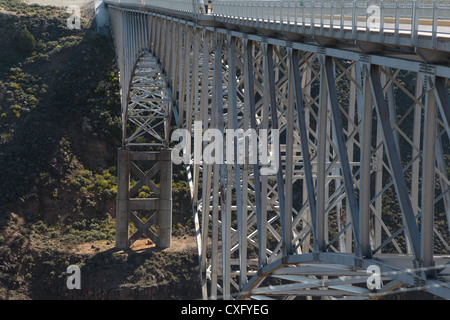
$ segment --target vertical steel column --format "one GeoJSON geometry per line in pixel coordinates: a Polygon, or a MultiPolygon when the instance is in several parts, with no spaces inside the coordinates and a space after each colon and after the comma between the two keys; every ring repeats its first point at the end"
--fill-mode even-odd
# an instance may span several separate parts
{"type": "Polygon", "coordinates": [[[125,11],[122,14],[122,26],[123,48],[123,63],[122,67],[123,79],[123,91],[121,96],[122,110],[122,145],[125,145],[127,136],[127,125],[128,117],[127,113],[128,103],[128,99],[130,76],[130,61],[129,38],[129,30],[128,15],[125,11]]]}
{"type": "Polygon", "coordinates": [[[189,66],[185,70],[185,82],[186,80],[185,89],[185,100],[186,98],[185,111],[186,115],[185,126],[186,129],[191,130],[188,128],[190,119],[189,120],[190,113],[190,109],[192,105],[191,102],[192,78],[193,73],[193,69],[192,63],[195,63],[191,59],[191,43],[193,50],[195,39],[195,27],[189,28],[188,26],[188,33],[190,37],[186,49],[186,66],[189,66]]]}
{"type": "MultiPolygon", "coordinates": [[[[363,88],[361,64],[359,61],[354,61],[349,76],[354,79],[350,79],[350,90],[349,113],[348,129],[346,130],[350,133],[355,132],[359,132],[358,121],[354,124],[356,111],[358,107],[358,112],[364,108],[363,88]]],[[[341,252],[352,253],[352,245],[353,237],[351,228],[347,228],[341,237],[340,241],[342,245],[340,245],[341,252]]],[[[341,215],[346,215],[338,222],[343,222],[341,228],[345,228],[350,220],[351,222],[351,215],[349,207],[346,205],[345,212],[341,209],[341,215]]],[[[350,161],[353,161],[355,155],[354,148],[356,144],[354,134],[347,145],[350,161]]],[[[362,112],[358,115],[362,117],[362,112]]]]}
{"type": "MultiPolygon", "coordinates": [[[[312,105],[311,101],[307,101],[311,98],[311,84],[312,80],[311,75],[312,72],[311,65],[308,61],[309,57],[302,55],[305,63],[306,67],[302,81],[301,88],[307,98],[305,101],[301,100],[304,108],[303,114],[297,105],[297,115],[302,117],[306,127],[306,134],[308,150],[309,153],[309,145],[310,141],[309,135],[311,115],[310,109],[312,105]],[[304,103],[307,103],[308,108],[305,108],[304,103]]],[[[314,235],[317,230],[317,202],[314,187],[314,179],[311,174],[312,184],[312,197],[315,203],[313,205],[315,208],[314,213],[310,207],[306,209],[302,223],[306,226],[312,224],[312,229],[311,233],[314,235]],[[314,215],[314,224],[312,220],[314,215]]],[[[302,244],[301,252],[304,253],[311,251],[311,237],[309,232],[302,244]]],[[[308,176],[305,172],[305,179],[303,179],[303,191],[302,200],[304,204],[307,198],[308,200],[309,192],[307,185],[308,176]]],[[[317,165],[314,168],[311,163],[312,159],[311,157],[309,161],[310,162],[311,170],[316,169],[317,165]]],[[[317,234],[312,238],[317,240],[317,234]]],[[[302,152],[302,158],[305,157],[303,150],[302,152]]],[[[303,142],[301,142],[303,148],[305,147],[303,142]]],[[[305,160],[303,159],[305,167],[306,165],[305,160]]],[[[300,124],[301,119],[298,120],[300,124]]],[[[318,153],[314,151],[316,155],[318,153]]],[[[300,137],[302,139],[301,134],[300,137]]]]}
{"type": "Polygon", "coordinates": [[[285,212],[280,212],[282,225],[284,225],[283,232],[283,241],[285,244],[283,251],[284,255],[290,255],[293,253],[292,234],[292,219],[293,197],[293,165],[294,129],[295,91],[296,91],[292,58],[292,48],[287,48],[288,68],[288,91],[287,112],[286,116],[287,118],[285,147],[286,149],[285,176],[285,199],[286,203],[285,212]]]}
{"type": "MultiPolygon", "coordinates": [[[[263,175],[261,178],[261,229],[258,234],[259,246],[259,266],[263,266],[267,264],[267,224],[268,198],[267,200],[268,192],[268,175],[263,175]]],[[[270,113],[269,109],[270,101],[270,96],[268,83],[266,83],[267,75],[267,60],[263,58],[263,66],[262,64],[263,72],[263,99],[261,128],[269,131],[269,121],[270,113]]],[[[262,47],[263,55],[267,50],[267,43],[262,43],[262,47]]],[[[269,137],[269,134],[266,135],[269,137]]]]}
{"type": "Polygon", "coordinates": [[[149,48],[150,52],[154,53],[155,30],[154,25],[154,16],[152,15],[148,15],[147,18],[148,22],[149,34],[149,48]]]}
{"type": "Polygon", "coordinates": [[[179,40],[181,36],[180,34],[180,24],[173,21],[173,40],[174,42],[172,46],[172,50],[171,71],[171,77],[172,99],[172,105],[176,105],[177,100],[178,84],[179,61],[179,57],[178,57],[180,50],[179,46],[181,45],[179,40]]]}
{"type": "MultiPolygon", "coordinates": [[[[381,123],[378,121],[376,125],[377,129],[376,138],[376,145],[378,148],[375,152],[374,158],[375,162],[373,165],[373,169],[375,172],[375,187],[374,194],[376,195],[380,193],[383,188],[383,157],[384,151],[383,140],[383,136],[381,127],[381,123]]],[[[377,217],[378,215],[378,220],[382,221],[382,194],[375,199],[374,207],[377,217]]],[[[381,221],[379,224],[379,228],[375,230],[376,246],[381,246],[381,221]]],[[[381,248],[378,253],[382,253],[381,248]]]]}
{"type": "MultiPolygon", "coordinates": [[[[236,131],[239,127],[238,117],[237,100],[236,58],[236,42],[235,38],[232,38],[228,48],[229,80],[229,86],[228,103],[229,117],[232,119],[230,128],[236,131]]],[[[234,179],[234,183],[236,191],[236,206],[238,226],[238,230],[237,231],[239,244],[241,240],[240,228],[244,203],[243,200],[241,178],[241,172],[240,165],[238,161],[239,150],[238,149],[238,137],[234,136],[233,146],[234,158],[234,168],[235,174],[234,179]]],[[[239,284],[240,288],[243,284],[244,279],[240,277],[239,284]]],[[[239,249],[239,261],[241,267],[241,249],[239,249]]],[[[244,272],[241,268],[240,268],[240,272],[244,272]]]]}
{"type": "Polygon", "coordinates": [[[171,21],[168,21],[168,27],[166,43],[168,44],[168,48],[166,53],[168,57],[167,56],[167,61],[166,74],[168,79],[167,82],[169,86],[172,84],[172,77],[174,66],[174,54],[176,51],[175,47],[176,45],[176,34],[174,31],[175,27],[175,23],[171,21]]]}
{"type": "MultiPolygon", "coordinates": [[[[238,232],[239,254],[240,275],[239,280],[239,285],[241,289],[247,281],[247,269],[248,239],[247,241],[248,231],[247,227],[248,219],[248,197],[249,175],[249,143],[245,143],[245,133],[244,134],[243,138],[244,140],[244,162],[242,172],[242,181],[241,185],[242,195],[242,203],[241,214],[238,218],[238,232]]],[[[253,71],[250,66],[253,62],[251,52],[252,42],[245,38],[242,40],[244,49],[244,91],[243,124],[243,131],[246,132],[250,127],[250,87],[253,86],[253,71]],[[249,50],[250,45],[250,55],[247,54],[249,50]]],[[[238,149],[238,153],[243,151],[238,149]]]]}
{"type": "MultiPolygon", "coordinates": [[[[183,26],[180,22],[179,24],[178,47],[178,59],[177,63],[178,67],[178,78],[176,81],[178,90],[176,91],[177,95],[178,114],[179,118],[181,114],[183,99],[181,92],[183,89],[184,62],[183,47],[184,44],[183,39],[185,40],[186,34],[186,26],[183,26]]],[[[182,128],[181,118],[180,117],[179,119],[179,127],[182,128]]]]}
{"type": "Polygon", "coordinates": [[[161,41],[160,34],[161,25],[159,17],[154,17],[154,49],[153,53],[155,57],[156,57],[158,62],[160,62],[160,58],[159,60],[160,55],[159,50],[160,52],[160,45],[161,41]]]}
{"type": "MultiPolygon", "coordinates": [[[[200,82],[201,82],[199,107],[195,117],[196,121],[203,121],[204,113],[204,109],[208,107],[208,87],[209,67],[210,61],[209,46],[207,40],[206,35],[203,31],[203,34],[198,35],[203,37],[202,60],[201,77],[200,82]]],[[[194,164],[194,180],[193,201],[193,205],[195,208],[198,204],[198,183],[200,171],[200,162],[202,150],[202,141],[194,140],[194,160],[197,156],[198,162],[194,164]]],[[[200,132],[202,128],[200,126],[199,130],[200,132]]]]}
{"type": "Polygon", "coordinates": [[[164,19],[163,28],[164,35],[163,40],[163,51],[162,53],[163,57],[163,61],[161,65],[162,70],[167,74],[168,72],[168,68],[170,47],[171,41],[169,41],[169,39],[170,33],[168,24],[169,26],[170,21],[166,19],[164,19]]]}
{"type": "MultiPolygon", "coordinates": [[[[274,131],[279,129],[277,108],[275,86],[275,76],[273,59],[274,49],[272,44],[268,44],[265,48],[264,55],[264,85],[268,84],[269,90],[270,101],[271,121],[271,126],[274,131]]],[[[279,164],[278,170],[276,174],[279,207],[279,211],[280,215],[285,212],[286,207],[285,202],[283,175],[280,146],[279,141],[275,141],[276,146],[279,150],[277,160],[279,164]]]]}
{"type": "Polygon", "coordinates": [[[402,213],[404,224],[408,233],[409,239],[413,253],[414,259],[418,259],[420,256],[420,238],[405,180],[403,174],[402,167],[396,146],[395,140],[392,129],[388,107],[384,98],[383,90],[381,84],[379,70],[380,66],[371,65],[370,70],[370,82],[373,96],[377,112],[383,135],[383,139],[386,149],[387,156],[391,170],[393,180],[402,213]]]}
{"type": "Polygon", "coordinates": [[[326,187],[326,171],[327,149],[326,149],[328,114],[328,92],[326,79],[325,56],[321,54],[322,55],[318,55],[320,66],[320,85],[318,119],[318,143],[317,166],[317,222],[315,236],[314,251],[319,251],[323,252],[326,250],[325,237],[325,204],[327,192],[326,187]]]}
{"type": "Polygon", "coordinates": [[[162,69],[164,68],[164,50],[165,36],[164,31],[165,19],[159,19],[158,28],[158,47],[157,56],[159,64],[160,64],[162,69]]]}
{"type": "MultiPolygon", "coordinates": [[[[239,182],[240,171],[238,170],[239,166],[236,160],[237,154],[237,137],[235,137],[233,142],[234,154],[233,164],[227,164],[226,204],[227,208],[226,215],[222,214],[222,229],[223,271],[223,295],[225,300],[231,299],[230,283],[231,283],[231,228],[231,201],[233,165],[237,168],[235,170],[237,173],[238,179],[235,177],[235,185],[240,183],[239,182]]],[[[227,121],[228,129],[236,129],[237,125],[237,120],[236,73],[236,54],[235,52],[236,38],[228,34],[227,39],[228,61],[227,59],[228,67],[228,99],[227,103],[228,109],[228,117],[227,121]]],[[[241,201],[240,190],[236,185],[236,199],[239,209],[239,201],[241,201]]],[[[208,59],[205,55],[203,59],[208,59]]]]}
{"type": "Polygon", "coordinates": [[[150,33],[150,29],[149,16],[148,14],[144,14],[145,27],[144,34],[144,42],[147,50],[149,51],[151,50],[150,33]]]}
{"type": "MultiPolygon", "coordinates": [[[[132,11],[129,15],[130,15],[130,42],[129,40],[131,56],[130,65],[136,60],[136,42],[132,40],[136,39],[135,38],[136,28],[136,24],[134,16],[135,15],[132,11]]],[[[130,76],[133,76],[132,75],[133,68],[131,66],[130,71],[130,76]]],[[[130,78],[131,81],[131,77],[130,78]]]]}
{"type": "Polygon", "coordinates": [[[143,15],[141,12],[139,15],[139,48],[140,52],[143,52],[144,46],[144,33],[145,27],[144,29],[143,15]]]}
{"type": "MultiPolygon", "coordinates": [[[[434,218],[435,174],[435,166],[436,160],[435,156],[436,152],[436,117],[437,115],[436,100],[432,89],[426,93],[426,98],[424,120],[423,158],[422,175],[422,207],[421,230],[421,257],[423,265],[425,268],[433,266],[434,238],[433,226],[434,218]]],[[[425,273],[430,276],[434,273],[430,271],[425,273]]]]}
{"type": "Polygon", "coordinates": [[[192,71],[190,96],[189,103],[186,116],[186,128],[191,131],[194,112],[196,112],[198,104],[199,80],[198,73],[199,75],[199,64],[200,48],[201,30],[197,28],[193,28],[193,35],[194,39],[193,44],[193,58],[192,62],[193,66],[191,64],[192,71]]]}
{"type": "MultiPolygon", "coordinates": [[[[412,159],[417,158],[412,165],[411,182],[411,201],[414,212],[415,215],[419,214],[420,210],[418,200],[419,202],[419,174],[420,160],[419,153],[421,141],[421,128],[422,108],[417,102],[414,106],[414,117],[413,138],[413,142],[416,148],[412,147],[412,159]]],[[[423,88],[421,77],[419,73],[417,73],[416,78],[415,96],[419,101],[422,94],[423,88]]]]}
{"type": "Polygon", "coordinates": [[[308,201],[314,239],[317,239],[316,233],[317,229],[317,208],[315,194],[312,171],[311,158],[309,148],[307,126],[301,84],[301,79],[298,62],[299,58],[297,50],[293,50],[292,54],[290,70],[292,70],[293,82],[295,89],[295,105],[297,113],[297,119],[299,127],[299,131],[301,146],[301,151],[303,162],[304,175],[305,175],[304,181],[306,186],[307,197],[308,201]]]}
{"type": "Polygon", "coordinates": [[[357,256],[361,255],[360,248],[361,241],[360,222],[360,214],[357,202],[353,183],[352,174],[348,158],[341,116],[336,89],[335,79],[333,69],[333,58],[325,55],[325,65],[326,71],[325,73],[333,119],[333,125],[338,149],[338,153],[341,165],[341,171],[343,176],[344,186],[346,194],[347,204],[349,206],[352,219],[352,226],[354,235],[355,249],[354,251],[357,256]]]}
{"type": "MultiPolygon", "coordinates": [[[[263,226],[261,190],[260,168],[259,157],[259,149],[257,145],[256,155],[252,155],[257,159],[253,159],[254,163],[253,166],[253,175],[255,195],[256,218],[257,222],[258,242],[258,247],[259,251],[258,258],[258,266],[262,266],[263,261],[263,257],[265,257],[265,252],[266,244],[261,242],[265,241],[265,237],[263,237],[263,226]]],[[[250,111],[250,128],[256,132],[257,127],[256,116],[254,84],[253,57],[253,42],[247,41],[245,49],[246,60],[245,69],[245,92],[249,92],[247,97],[250,111]]],[[[257,144],[257,141],[252,141],[252,144],[257,144]]]]}
{"type": "MultiPolygon", "coordinates": [[[[213,179],[213,204],[212,227],[212,241],[211,248],[212,252],[211,257],[211,299],[217,299],[218,254],[218,239],[219,235],[218,231],[219,217],[218,213],[219,199],[222,200],[220,204],[222,214],[225,209],[225,202],[221,195],[224,195],[224,190],[220,188],[220,182],[224,183],[222,172],[223,162],[222,164],[215,161],[213,167],[214,172],[213,179]]],[[[222,80],[222,34],[214,33],[214,77],[213,98],[214,100],[212,113],[213,117],[212,123],[214,129],[218,129],[223,134],[224,130],[223,115],[223,103],[222,80]]],[[[222,143],[219,150],[215,149],[215,157],[217,161],[218,153],[222,152],[222,159],[224,155],[224,147],[222,143]]],[[[196,32],[194,30],[194,37],[196,32]]]]}
{"type": "Polygon", "coordinates": [[[360,221],[361,243],[361,252],[364,257],[371,257],[372,255],[369,236],[370,218],[370,195],[371,181],[370,177],[371,169],[371,152],[372,130],[373,108],[373,102],[369,79],[369,70],[367,69],[367,65],[364,65],[364,107],[362,116],[362,126],[361,130],[362,134],[361,139],[360,154],[361,152],[360,161],[360,211],[361,217],[360,221]]]}
{"type": "Polygon", "coordinates": [[[185,48],[184,56],[184,60],[182,76],[181,89],[180,99],[179,106],[179,116],[181,127],[184,127],[184,117],[185,101],[188,101],[188,94],[185,92],[189,90],[185,88],[189,86],[188,78],[189,80],[190,66],[190,46],[191,40],[189,27],[187,25],[185,28],[184,50],[185,48]]]}
{"type": "MultiPolygon", "coordinates": [[[[202,285],[202,294],[205,299],[207,296],[207,287],[206,268],[207,260],[206,254],[207,250],[208,238],[210,202],[211,190],[211,182],[212,170],[211,165],[206,163],[206,158],[203,159],[202,180],[202,221],[201,228],[202,236],[201,265],[202,279],[201,277],[202,285]]],[[[210,126],[210,112],[209,114],[210,106],[208,100],[208,90],[206,90],[206,100],[204,101],[203,112],[203,132],[206,132],[210,126]]],[[[203,71],[203,79],[208,85],[209,81],[209,65],[208,68],[208,72],[203,71]]],[[[210,41],[209,37],[203,42],[208,46],[210,41]]],[[[190,46],[186,37],[185,46],[190,46]]],[[[183,68],[188,68],[189,66],[185,64],[183,68]]],[[[186,26],[186,32],[188,37],[188,30],[186,26]]]]}

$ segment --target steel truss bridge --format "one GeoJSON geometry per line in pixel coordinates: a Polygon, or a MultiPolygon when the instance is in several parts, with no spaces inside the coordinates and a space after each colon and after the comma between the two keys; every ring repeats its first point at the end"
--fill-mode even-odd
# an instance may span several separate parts
{"type": "Polygon", "coordinates": [[[117,53],[122,97],[123,146],[119,151],[119,180],[116,246],[123,249],[142,235],[149,237],[161,247],[170,246],[171,216],[171,135],[175,126],[192,134],[183,136],[185,144],[193,146],[186,159],[204,154],[203,162],[186,161],[198,249],[203,299],[286,299],[319,297],[341,299],[376,299],[392,293],[419,289],[450,300],[450,157],[450,7],[446,1],[382,1],[213,1],[213,10],[202,15],[198,2],[189,0],[147,1],[105,1],[117,53]],[[229,145],[215,136],[214,155],[233,149],[246,160],[208,162],[212,141],[194,139],[195,129],[205,133],[209,128],[224,134],[231,130],[244,132],[244,137],[237,134],[233,142],[245,140],[247,132],[268,132],[268,140],[276,149],[266,156],[279,166],[271,172],[260,158],[263,142],[253,149],[238,150],[237,143],[229,145]],[[136,196],[145,184],[154,198],[141,199],[136,196]],[[129,222],[135,225],[136,233],[129,235],[129,222]],[[130,175],[138,182],[130,186],[130,175]]]}

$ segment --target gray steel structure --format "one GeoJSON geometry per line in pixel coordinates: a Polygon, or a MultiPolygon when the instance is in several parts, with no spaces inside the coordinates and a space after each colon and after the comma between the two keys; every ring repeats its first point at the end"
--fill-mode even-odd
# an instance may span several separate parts
{"type": "MultiPolygon", "coordinates": [[[[123,150],[119,151],[119,170],[131,164],[120,157],[127,149],[159,146],[166,149],[170,138],[170,119],[174,119],[178,128],[185,128],[194,134],[195,124],[201,123],[204,133],[210,127],[224,132],[228,129],[279,129],[279,169],[272,175],[261,175],[262,164],[249,162],[250,152],[244,152],[246,163],[187,163],[198,250],[203,299],[295,299],[297,296],[339,298],[377,298],[395,292],[421,289],[450,300],[450,182],[449,177],[450,98],[450,7],[439,1],[375,1],[381,9],[379,23],[372,28],[366,14],[369,1],[213,1],[213,14],[200,14],[196,1],[106,1],[120,70],[120,84],[122,90],[123,150]],[[370,290],[367,285],[368,273],[378,266],[383,284],[381,288],[370,290]],[[138,137],[147,133],[152,139],[139,140],[138,137]]],[[[124,169],[127,178],[119,179],[118,246],[128,246],[128,216],[132,202],[129,195],[129,169],[124,169]]],[[[205,151],[206,142],[193,141],[193,155],[205,151]]],[[[152,234],[147,223],[138,222],[140,233],[152,234]]],[[[162,173],[161,181],[171,178],[170,170],[162,173]]],[[[139,173],[151,186],[151,174],[139,173]]],[[[135,209],[148,209],[150,206],[133,204],[135,209]]],[[[163,206],[166,219],[171,206],[163,206]]],[[[226,155],[226,144],[221,145],[226,155]]]]}

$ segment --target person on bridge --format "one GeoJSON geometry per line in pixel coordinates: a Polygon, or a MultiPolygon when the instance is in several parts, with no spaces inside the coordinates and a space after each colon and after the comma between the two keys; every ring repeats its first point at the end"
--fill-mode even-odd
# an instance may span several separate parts
{"type": "Polygon", "coordinates": [[[199,0],[200,9],[200,13],[203,14],[205,13],[205,7],[204,0],[199,0]]]}

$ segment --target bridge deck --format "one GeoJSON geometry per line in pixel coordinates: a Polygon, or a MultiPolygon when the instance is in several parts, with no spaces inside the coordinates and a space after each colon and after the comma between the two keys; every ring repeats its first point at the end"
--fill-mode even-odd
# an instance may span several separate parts
{"type": "Polygon", "coordinates": [[[312,21],[301,16],[294,16],[284,13],[285,16],[256,15],[258,11],[256,5],[250,9],[251,14],[244,11],[233,13],[228,10],[220,10],[218,3],[213,13],[205,14],[199,14],[191,9],[177,10],[174,5],[167,7],[167,4],[156,1],[140,4],[136,1],[130,1],[126,3],[108,0],[106,4],[143,12],[151,12],[170,19],[180,19],[194,23],[199,26],[206,26],[244,32],[248,34],[258,34],[263,36],[297,42],[308,43],[325,47],[342,48],[348,50],[354,50],[366,54],[382,54],[388,56],[395,56],[410,60],[420,61],[428,63],[441,63],[450,60],[450,12],[447,18],[435,21],[422,18],[415,28],[410,24],[404,22],[408,19],[400,19],[396,24],[395,19],[385,17],[386,22],[376,28],[367,25],[363,19],[355,19],[355,26],[340,19],[338,23],[331,24],[329,19],[319,18],[312,21]]]}

